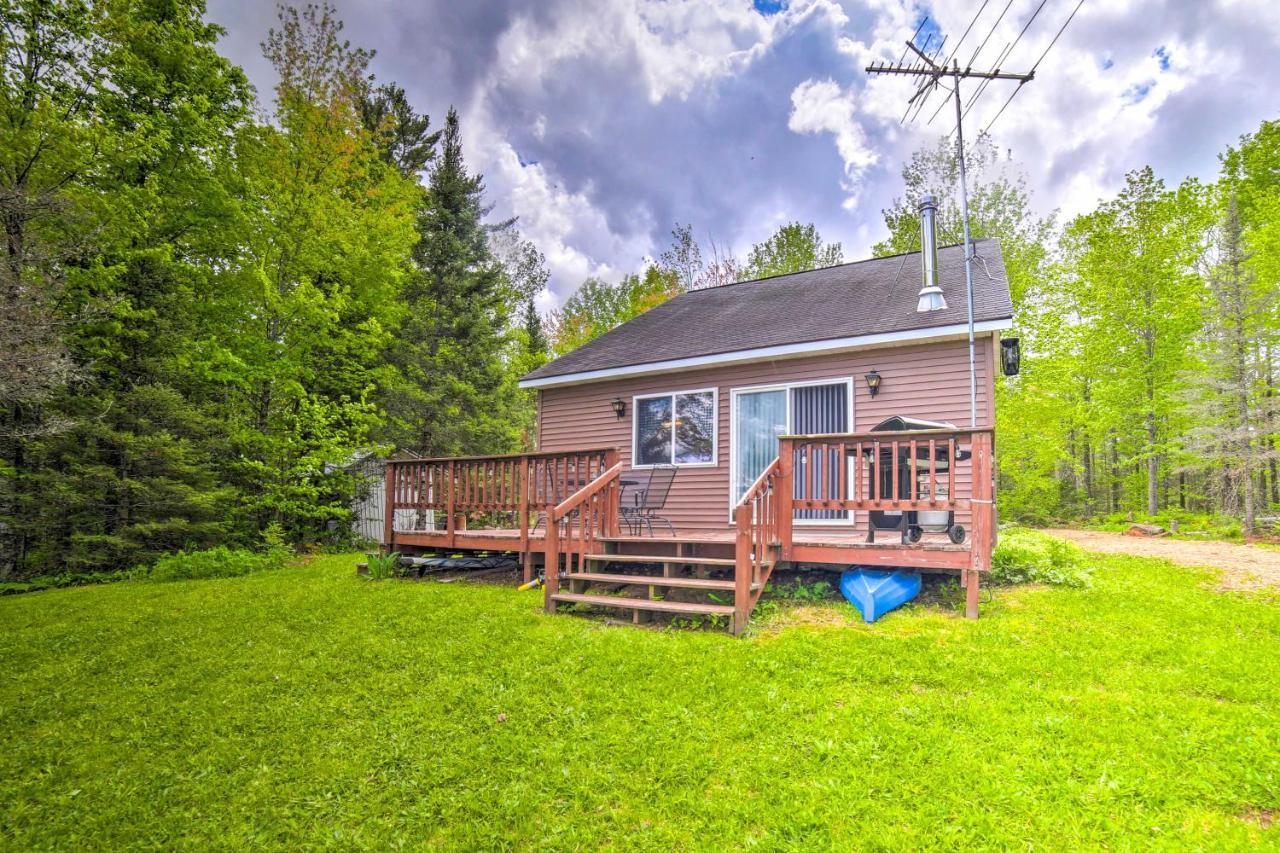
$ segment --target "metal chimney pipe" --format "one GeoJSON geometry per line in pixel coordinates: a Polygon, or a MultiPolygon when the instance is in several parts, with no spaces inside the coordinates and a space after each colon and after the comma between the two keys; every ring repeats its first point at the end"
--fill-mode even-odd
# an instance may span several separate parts
{"type": "Polygon", "coordinates": [[[948,306],[938,281],[936,202],[932,195],[924,195],[918,207],[920,222],[922,270],[923,282],[918,299],[917,312],[926,312],[944,309],[948,306]]]}

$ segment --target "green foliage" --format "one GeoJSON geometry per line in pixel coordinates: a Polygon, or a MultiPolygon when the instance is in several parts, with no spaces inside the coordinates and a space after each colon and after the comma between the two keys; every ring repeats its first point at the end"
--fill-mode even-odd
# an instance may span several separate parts
{"type": "Polygon", "coordinates": [[[257,572],[279,569],[285,564],[288,554],[287,550],[279,549],[257,552],[218,546],[210,549],[189,552],[181,551],[162,557],[150,568],[139,573],[139,577],[155,581],[200,580],[215,578],[237,577],[257,572]]]}
{"type": "Polygon", "coordinates": [[[666,301],[680,292],[680,280],[673,271],[650,265],[641,275],[627,275],[618,284],[611,284],[595,278],[588,279],[566,301],[560,310],[554,313],[550,321],[552,348],[556,355],[563,355],[613,328],[666,301]]]}
{"type": "Polygon", "coordinates": [[[817,580],[807,585],[801,577],[791,584],[779,583],[771,583],[766,593],[772,598],[780,600],[802,602],[817,602],[833,597],[835,589],[831,583],[825,580],[817,580]]]}
{"type": "Polygon", "coordinates": [[[397,573],[399,565],[400,556],[398,552],[383,554],[374,552],[367,555],[368,577],[372,580],[381,580],[394,577],[397,573]]]}
{"type": "Polygon", "coordinates": [[[522,412],[528,411],[529,399],[516,385],[518,367],[522,365],[518,335],[513,332],[512,280],[491,251],[482,177],[469,171],[462,156],[460,118],[452,108],[446,118],[437,158],[418,208],[411,269],[402,291],[405,316],[386,349],[388,361],[397,368],[379,396],[389,421],[379,435],[386,441],[431,456],[504,452],[518,449],[524,441],[522,412]]]}
{"type": "Polygon", "coordinates": [[[756,244],[750,251],[741,278],[753,279],[804,271],[840,264],[843,260],[841,243],[824,243],[815,225],[792,222],[782,226],[764,242],[756,244]]]}
{"type": "MultiPolygon", "coordinates": [[[[998,379],[996,423],[999,436],[999,497],[1002,517],[1037,525],[1133,511],[1147,517],[1171,509],[1252,519],[1280,511],[1280,480],[1275,362],[1280,255],[1275,173],[1280,166],[1280,129],[1273,121],[1225,152],[1221,177],[1213,186],[1190,179],[1169,187],[1149,167],[1131,170],[1121,191],[1061,227],[1033,216],[1024,175],[987,137],[981,137],[966,151],[973,235],[1000,239],[1014,302],[1014,334],[1022,339],[1022,375],[998,379]]],[[[926,192],[938,197],[941,241],[961,240],[954,147],[943,141],[916,153],[903,173],[907,193],[883,214],[891,236],[875,247],[878,254],[918,249],[916,204],[926,192]]]]}
{"type": "Polygon", "coordinates": [[[444,452],[514,450],[531,430],[533,405],[514,380],[544,357],[534,321],[517,314],[545,285],[545,262],[527,243],[509,270],[490,257],[481,179],[463,168],[457,114],[436,134],[395,83],[372,88],[368,51],[348,43],[332,6],[282,7],[262,47],[278,78],[269,113],[257,111],[244,73],[215,51],[221,29],[206,22],[200,1],[79,3],[71,0],[24,0],[0,4],[0,209],[6,224],[6,261],[0,268],[6,311],[0,313],[0,578],[110,571],[148,565],[177,549],[256,548],[265,529],[289,544],[323,545],[349,540],[350,501],[360,485],[346,469],[352,459],[394,445],[444,452]]]}
{"type": "Polygon", "coordinates": [[[1135,523],[1153,524],[1162,527],[1176,537],[1211,537],[1216,539],[1237,540],[1243,538],[1243,527],[1240,519],[1217,514],[1199,513],[1169,507],[1154,516],[1138,515],[1117,512],[1101,516],[1089,524],[1090,528],[1111,532],[1125,532],[1135,523]],[[1176,524],[1177,532],[1173,532],[1176,524]]]}
{"type": "Polygon", "coordinates": [[[825,619],[826,604],[788,605],[789,615],[814,619],[749,637],[611,628],[583,619],[544,616],[541,595],[489,584],[368,584],[353,576],[350,554],[229,580],[104,586],[1,599],[0,704],[7,714],[0,732],[0,819],[8,848],[48,850],[84,837],[105,848],[245,846],[468,849],[674,849],[750,841],[761,849],[965,848],[1252,849],[1275,847],[1280,827],[1263,828],[1261,811],[1273,807],[1280,764],[1274,709],[1280,704],[1280,607],[1256,596],[1215,592],[1203,572],[1149,560],[1099,556],[1091,588],[997,587],[976,623],[939,608],[912,607],[871,625],[825,619]]]}
{"type": "Polygon", "coordinates": [[[990,576],[994,582],[1005,584],[1035,583],[1077,588],[1088,586],[1091,570],[1091,558],[1076,544],[1035,530],[1014,527],[1001,530],[997,546],[993,552],[990,576]]]}

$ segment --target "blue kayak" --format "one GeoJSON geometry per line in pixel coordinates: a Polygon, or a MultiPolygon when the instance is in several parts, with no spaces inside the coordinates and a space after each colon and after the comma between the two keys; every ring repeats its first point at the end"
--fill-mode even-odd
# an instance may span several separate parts
{"type": "Polygon", "coordinates": [[[870,623],[875,621],[886,613],[913,599],[921,591],[922,579],[918,572],[881,570],[861,568],[853,568],[842,573],[840,579],[840,591],[861,613],[865,622],[870,623]]]}

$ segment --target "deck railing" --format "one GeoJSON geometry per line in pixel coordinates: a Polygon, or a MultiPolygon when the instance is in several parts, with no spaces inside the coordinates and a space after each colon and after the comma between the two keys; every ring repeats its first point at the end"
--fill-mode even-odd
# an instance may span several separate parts
{"type": "Polygon", "coordinates": [[[790,539],[790,520],[785,497],[788,476],[782,456],[774,459],[748,489],[734,509],[735,534],[735,594],[734,633],[741,633],[781,553],[783,542],[790,539]]]}
{"type": "MultiPolygon", "coordinates": [[[[993,434],[990,429],[955,428],[948,429],[818,435],[783,436],[780,440],[780,459],[784,468],[790,465],[790,496],[783,496],[782,517],[789,522],[794,512],[820,517],[862,510],[900,512],[937,511],[968,513],[971,530],[967,531],[970,555],[970,572],[989,570],[995,532],[993,434]]],[[[966,572],[961,576],[968,593],[967,611],[976,618],[978,582],[966,572]]],[[[789,531],[784,537],[784,557],[790,542],[789,531]]]]}
{"type": "Polygon", "coordinates": [[[435,531],[444,531],[447,547],[452,547],[456,531],[467,529],[467,515],[472,513],[505,514],[513,529],[519,529],[521,551],[528,550],[529,528],[538,513],[546,514],[617,463],[617,448],[597,448],[567,452],[549,452],[488,456],[396,460],[386,463],[386,505],[383,542],[388,549],[394,545],[396,511],[416,509],[418,518],[424,518],[429,511],[436,513],[435,531]]]}
{"type": "Polygon", "coordinates": [[[548,512],[544,548],[545,604],[547,612],[554,612],[553,596],[557,594],[559,588],[561,556],[564,560],[564,571],[567,576],[586,570],[587,556],[598,552],[599,537],[617,535],[620,486],[620,477],[625,465],[618,461],[548,512]]]}
{"type": "Polygon", "coordinates": [[[819,511],[884,510],[894,511],[969,510],[976,495],[962,496],[971,488],[980,487],[981,474],[990,475],[991,430],[958,429],[792,436],[781,437],[779,455],[791,458],[795,470],[793,504],[796,510],[819,511]]]}

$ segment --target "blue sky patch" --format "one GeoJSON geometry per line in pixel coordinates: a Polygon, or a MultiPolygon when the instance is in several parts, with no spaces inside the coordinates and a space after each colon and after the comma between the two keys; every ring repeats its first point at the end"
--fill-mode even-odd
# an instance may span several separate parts
{"type": "Polygon", "coordinates": [[[914,42],[916,46],[927,53],[930,53],[937,50],[943,36],[939,25],[934,19],[922,10],[914,21],[914,25],[920,28],[914,42]]]}
{"type": "Polygon", "coordinates": [[[1127,89],[1122,95],[1129,104],[1135,104],[1139,103],[1146,98],[1151,90],[1156,84],[1156,80],[1149,80],[1142,83],[1135,84],[1127,89]]]}
{"type": "Polygon", "coordinates": [[[753,7],[756,11],[765,16],[771,16],[787,9],[789,0],[753,0],[753,7]]]}
{"type": "Polygon", "coordinates": [[[1158,59],[1160,70],[1167,71],[1170,66],[1170,55],[1168,49],[1164,46],[1160,46],[1151,54],[1158,59]]]}

